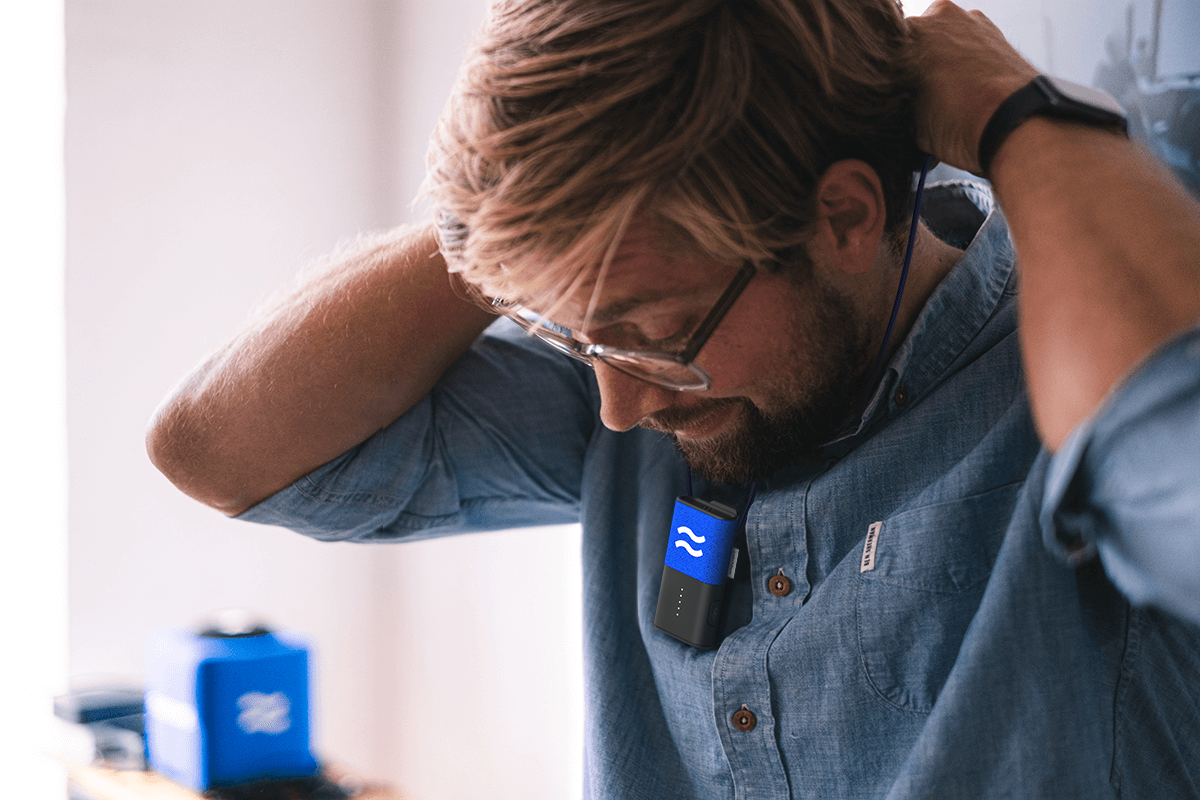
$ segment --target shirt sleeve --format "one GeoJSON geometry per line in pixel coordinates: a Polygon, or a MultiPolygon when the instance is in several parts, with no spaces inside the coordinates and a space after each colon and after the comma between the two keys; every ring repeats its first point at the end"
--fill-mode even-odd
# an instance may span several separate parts
{"type": "Polygon", "coordinates": [[[1071,564],[1080,563],[1098,554],[1111,580],[1135,605],[1153,604],[1200,624],[1200,330],[1199,326],[1167,343],[1116,388],[1098,412],[1075,429],[1050,463],[1041,518],[1044,540],[1050,549],[1071,564]]]}
{"type": "Polygon", "coordinates": [[[326,541],[374,541],[423,538],[449,533],[575,522],[579,515],[581,474],[588,444],[598,425],[599,396],[591,370],[527,335],[505,319],[493,325],[441,378],[429,395],[389,426],[281,491],[242,513],[238,519],[281,526],[326,541]]]}

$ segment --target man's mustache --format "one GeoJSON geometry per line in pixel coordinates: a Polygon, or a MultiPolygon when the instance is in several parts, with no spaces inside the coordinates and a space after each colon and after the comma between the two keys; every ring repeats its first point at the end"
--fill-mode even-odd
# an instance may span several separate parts
{"type": "Polygon", "coordinates": [[[651,430],[671,434],[678,430],[689,428],[717,412],[729,407],[739,405],[740,401],[735,398],[720,398],[701,401],[697,404],[684,407],[672,407],[659,410],[639,421],[638,426],[651,430]]]}

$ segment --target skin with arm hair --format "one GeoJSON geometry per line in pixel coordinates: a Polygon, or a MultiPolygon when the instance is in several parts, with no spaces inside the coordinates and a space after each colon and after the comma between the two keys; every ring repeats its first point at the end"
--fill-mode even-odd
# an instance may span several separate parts
{"type": "Polygon", "coordinates": [[[154,464],[185,493],[229,515],[236,515],[372,435],[417,402],[493,318],[454,289],[430,227],[397,231],[354,250],[212,354],[176,386],[154,414],[147,435],[147,449],[154,464]]]}
{"type": "MultiPolygon", "coordinates": [[[[1140,145],[1116,134],[1074,123],[1036,117],[1019,126],[1000,147],[989,176],[1009,222],[1021,269],[1021,344],[1033,410],[1043,440],[1052,450],[1060,446],[1072,429],[1091,414],[1115,385],[1165,340],[1200,321],[1200,208],[1140,145]]],[[[925,82],[918,103],[918,145],[938,159],[978,174],[977,148],[984,126],[1000,103],[1036,75],[985,17],[941,0],[910,21],[916,57],[925,82]]]]}

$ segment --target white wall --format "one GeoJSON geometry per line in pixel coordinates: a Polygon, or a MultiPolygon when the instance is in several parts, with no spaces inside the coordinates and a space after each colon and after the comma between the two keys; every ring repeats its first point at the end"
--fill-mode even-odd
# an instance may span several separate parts
{"type": "Polygon", "coordinates": [[[5,242],[0,297],[0,340],[5,343],[3,390],[0,395],[0,502],[5,510],[0,526],[4,547],[0,563],[0,608],[4,609],[6,642],[0,664],[0,772],[4,777],[3,795],[31,800],[61,800],[66,773],[45,753],[52,738],[50,700],[66,686],[67,617],[66,596],[67,571],[65,347],[62,299],[64,210],[62,161],[64,93],[62,83],[63,59],[62,7],[54,2],[7,4],[0,11],[0,103],[6,123],[0,129],[0,241],[5,242]]]}
{"type": "Polygon", "coordinates": [[[303,265],[347,236],[405,221],[421,174],[424,147],[471,32],[483,18],[482,0],[397,3],[340,0],[67,0],[67,313],[70,553],[69,660],[74,683],[141,680],[144,636],[155,627],[187,624],[215,608],[240,604],[311,636],[318,650],[317,718],[320,753],[424,798],[569,797],[579,792],[578,531],[560,529],[480,536],[403,548],[318,544],[281,530],[230,521],[179,494],[148,464],[142,442],[145,424],[164,392],[303,265]],[[511,564],[505,603],[480,603],[453,587],[452,574],[511,564]],[[547,565],[536,584],[515,579],[522,563],[547,565]],[[530,697],[554,717],[526,713],[530,697]]]}

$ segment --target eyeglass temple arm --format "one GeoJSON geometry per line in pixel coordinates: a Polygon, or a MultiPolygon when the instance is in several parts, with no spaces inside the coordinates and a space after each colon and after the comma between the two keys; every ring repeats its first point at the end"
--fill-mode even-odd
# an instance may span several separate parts
{"type": "Polygon", "coordinates": [[[718,300],[716,304],[700,325],[687,348],[679,356],[681,363],[688,363],[692,361],[714,331],[720,322],[754,275],[756,270],[753,264],[747,262],[741,269],[731,284],[718,300]]]}

